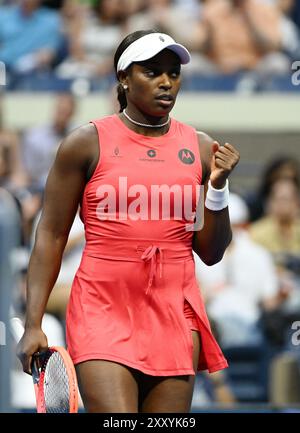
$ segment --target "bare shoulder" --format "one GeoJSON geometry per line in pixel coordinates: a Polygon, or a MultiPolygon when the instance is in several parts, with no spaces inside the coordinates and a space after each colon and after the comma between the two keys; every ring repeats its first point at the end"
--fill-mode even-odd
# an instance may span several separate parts
{"type": "Polygon", "coordinates": [[[207,146],[211,145],[214,141],[214,139],[206,133],[202,131],[196,131],[198,139],[199,145],[203,146],[207,146]]]}
{"type": "Polygon", "coordinates": [[[90,176],[91,169],[93,162],[97,155],[97,146],[98,148],[97,133],[95,128],[92,124],[82,126],[71,132],[63,141],[60,145],[56,156],[55,161],[50,170],[46,185],[41,223],[41,227],[45,227],[53,232],[65,235],[68,234],[83,194],[86,183],[90,176]],[[59,202],[59,207],[56,206],[59,202]]]}
{"type": "Polygon", "coordinates": [[[208,175],[209,177],[210,171],[210,164],[212,156],[212,145],[214,141],[214,139],[204,132],[200,131],[197,131],[199,150],[203,172],[203,180],[204,182],[208,175]]]}
{"type": "Polygon", "coordinates": [[[75,166],[85,168],[95,160],[98,159],[99,153],[98,139],[98,135],[95,126],[92,124],[86,124],[76,129],[69,134],[63,141],[60,145],[57,154],[57,161],[67,166],[75,166]]]}

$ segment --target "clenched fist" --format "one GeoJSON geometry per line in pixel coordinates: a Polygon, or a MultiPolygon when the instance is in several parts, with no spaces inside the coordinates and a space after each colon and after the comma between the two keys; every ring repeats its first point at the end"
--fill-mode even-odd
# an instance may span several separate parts
{"type": "Polygon", "coordinates": [[[215,140],[212,146],[213,155],[211,161],[211,170],[210,179],[212,187],[216,189],[221,189],[225,186],[226,180],[232,171],[239,161],[240,157],[239,153],[234,146],[228,143],[222,146],[215,140]]]}

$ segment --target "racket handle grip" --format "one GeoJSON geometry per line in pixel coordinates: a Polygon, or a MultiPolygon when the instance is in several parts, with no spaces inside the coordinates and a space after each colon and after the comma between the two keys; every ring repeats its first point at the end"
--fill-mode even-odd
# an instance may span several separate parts
{"type": "Polygon", "coordinates": [[[38,366],[37,362],[37,357],[35,356],[33,356],[31,364],[32,379],[33,379],[34,384],[38,384],[40,375],[38,366]]]}

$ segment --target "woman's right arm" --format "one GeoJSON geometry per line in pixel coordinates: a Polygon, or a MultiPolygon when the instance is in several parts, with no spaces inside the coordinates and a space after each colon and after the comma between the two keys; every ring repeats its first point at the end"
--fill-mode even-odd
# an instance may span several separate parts
{"type": "Polygon", "coordinates": [[[55,161],[50,171],[46,186],[42,214],[37,229],[34,246],[29,263],[27,285],[25,332],[18,346],[18,356],[22,362],[24,371],[30,374],[31,370],[30,366],[33,354],[44,350],[48,347],[47,339],[41,328],[42,318],[44,314],[48,299],[59,273],[63,253],[73,221],[75,217],[91,168],[96,166],[98,148],[96,131],[93,125],[86,125],[76,130],[62,142],[57,153],[55,161]]]}

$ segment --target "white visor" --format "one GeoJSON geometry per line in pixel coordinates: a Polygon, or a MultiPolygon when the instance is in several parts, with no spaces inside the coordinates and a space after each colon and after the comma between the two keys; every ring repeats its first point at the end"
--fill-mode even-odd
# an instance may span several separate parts
{"type": "Polygon", "coordinates": [[[175,40],[168,35],[163,33],[151,33],[144,36],[130,44],[122,54],[118,62],[117,67],[117,73],[121,70],[125,70],[134,62],[138,62],[147,60],[153,57],[166,48],[171,50],[179,56],[181,64],[186,64],[190,62],[190,54],[188,50],[182,45],[175,42],[175,40]]]}

